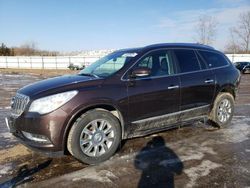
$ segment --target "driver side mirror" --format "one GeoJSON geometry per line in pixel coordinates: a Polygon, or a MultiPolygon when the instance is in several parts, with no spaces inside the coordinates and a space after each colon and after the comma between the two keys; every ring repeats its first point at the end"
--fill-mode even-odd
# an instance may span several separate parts
{"type": "Polygon", "coordinates": [[[150,75],[151,74],[151,70],[149,68],[145,67],[138,67],[136,68],[132,71],[132,72],[130,76],[130,78],[145,77],[150,75]]]}

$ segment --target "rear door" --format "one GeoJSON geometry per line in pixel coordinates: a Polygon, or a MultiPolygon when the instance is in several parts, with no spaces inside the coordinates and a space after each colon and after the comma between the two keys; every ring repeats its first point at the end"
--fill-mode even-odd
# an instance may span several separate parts
{"type": "Polygon", "coordinates": [[[203,59],[204,59],[210,70],[213,71],[214,74],[216,78],[215,89],[215,96],[220,90],[222,85],[227,84],[228,84],[229,81],[231,77],[231,73],[230,69],[228,69],[229,64],[230,66],[230,62],[229,62],[224,54],[217,52],[210,51],[204,50],[198,50],[198,52],[202,58],[203,59]]]}
{"type": "Polygon", "coordinates": [[[215,76],[213,73],[206,65],[194,50],[190,49],[175,49],[174,52],[176,59],[178,63],[178,71],[180,75],[181,97],[181,102],[180,107],[181,111],[191,111],[190,116],[196,116],[201,115],[207,112],[209,108],[208,107],[212,102],[215,91],[215,76]]]}

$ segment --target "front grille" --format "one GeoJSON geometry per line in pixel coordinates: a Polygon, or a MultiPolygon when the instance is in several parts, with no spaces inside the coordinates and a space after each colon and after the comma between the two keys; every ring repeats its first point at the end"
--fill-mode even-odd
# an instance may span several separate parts
{"type": "Polygon", "coordinates": [[[15,97],[12,98],[11,103],[11,114],[14,116],[20,116],[24,111],[26,107],[29,102],[29,97],[21,94],[17,93],[15,97]]]}

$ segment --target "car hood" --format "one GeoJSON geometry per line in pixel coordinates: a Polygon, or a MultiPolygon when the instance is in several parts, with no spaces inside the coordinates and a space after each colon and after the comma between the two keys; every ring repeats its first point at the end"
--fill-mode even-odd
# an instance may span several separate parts
{"type": "Polygon", "coordinates": [[[41,94],[45,93],[51,94],[53,93],[67,91],[72,90],[76,90],[80,88],[82,89],[85,86],[96,86],[100,84],[101,79],[88,76],[76,75],[66,75],[62,76],[51,78],[33,83],[24,87],[17,91],[20,93],[26,95],[30,97],[41,94]]]}

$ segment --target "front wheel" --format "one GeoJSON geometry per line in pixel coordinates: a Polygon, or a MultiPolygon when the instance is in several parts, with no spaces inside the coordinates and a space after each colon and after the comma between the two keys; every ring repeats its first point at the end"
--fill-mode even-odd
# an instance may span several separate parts
{"type": "Polygon", "coordinates": [[[209,119],[219,127],[221,128],[227,126],[231,121],[233,116],[234,110],[234,99],[232,95],[230,93],[222,92],[223,93],[219,93],[214,102],[213,108],[210,113],[209,119]]]}
{"type": "Polygon", "coordinates": [[[89,164],[96,164],[106,160],[110,158],[116,151],[120,143],[121,139],[121,130],[119,121],[114,115],[107,111],[101,110],[93,110],[88,112],[87,112],[77,119],[70,130],[67,142],[67,146],[70,153],[76,158],[82,162],[89,164]]]}

